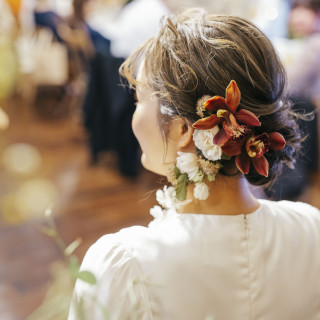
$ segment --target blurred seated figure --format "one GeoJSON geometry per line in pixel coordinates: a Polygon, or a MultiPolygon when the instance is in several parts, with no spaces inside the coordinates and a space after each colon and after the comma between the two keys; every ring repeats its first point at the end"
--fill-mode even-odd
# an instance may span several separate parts
{"type": "Polygon", "coordinates": [[[320,0],[297,0],[293,2],[289,16],[289,39],[282,39],[278,44],[278,48],[285,64],[288,78],[287,90],[291,99],[295,104],[295,111],[304,114],[314,114],[314,118],[310,121],[305,121],[300,119],[299,123],[306,137],[302,143],[303,150],[295,165],[296,170],[294,171],[288,168],[284,169],[281,176],[267,193],[271,197],[276,200],[285,199],[295,200],[298,199],[310,182],[311,176],[319,170],[318,164],[319,144],[319,130],[316,110],[320,105],[320,28],[320,0]]]}
{"type": "Polygon", "coordinates": [[[52,10],[47,0],[37,0],[35,4],[34,11],[34,21],[36,26],[39,27],[43,27],[48,28],[52,32],[54,36],[57,41],[62,42],[62,40],[57,30],[59,25],[63,22],[63,18],[58,15],[54,10],[52,10]]]}
{"type": "Polygon", "coordinates": [[[71,78],[76,76],[73,74],[88,70],[89,62],[94,55],[96,51],[109,52],[110,45],[110,41],[89,26],[86,21],[86,17],[91,8],[94,0],[73,0],[72,4],[73,8],[73,14],[68,18],[61,17],[48,6],[44,5],[45,0],[40,0],[40,5],[37,5],[34,13],[36,25],[40,27],[47,27],[52,31],[58,41],[60,41],[66,44],[70,52],[70,56],[71,70],[71,78]]]}
{"type": "MultiPolygon", "coordinates": [[[[49,87],[39,87],[37,96],[38,100],[42,101],[41,96],[57,96],[56,103],[55,113],[64,116],[70,112],[75,115],[79,114],[79,107],[82,103],[87,89],[88,80],[90,72],[90,63],[98,51],[101,51],[109,53],[110,41],[89,26],[86,21],[87,14],[91,11],[91,5],[95,2],[92,0],[72,0],[72,6],[73,10],[71,15],[63,17],[53,10],[51,4],[46,0],[38,0],[35,7],[34,14],[35,22],[37,27],[50,29],[54,37],[54,41],[58,41],[66,46],[68,55],[68,75],[66,83],[59,88],[49,87]],[[54,93],[50,94],[51,90],[54,93]]],[[[52,109],[52,104],[46,108],[40,106],[40,109],[52,109]]],[[[44,110],[51,116],[55,114],[51,111],[44,110]]]]}

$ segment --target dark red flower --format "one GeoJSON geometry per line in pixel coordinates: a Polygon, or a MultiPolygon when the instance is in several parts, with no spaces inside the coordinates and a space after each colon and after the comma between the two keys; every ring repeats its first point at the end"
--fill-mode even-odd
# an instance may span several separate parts
{"type": "Polygon", "coordinates": [[[248,126],[261,126],[261,124],[257,117],[250,111],[243,109],[237,111],[241,98],[241,94],[236,82],[232,79],[226,90],[226,98],[219,96],[215,96],[203,103],[205,108],[215,113],[205,118],[200,119],[193,124],[193,127],[199,130],[208,130],[221,123],[222,127],[215,136],[213,142],[218,145],[222,146],[229,141],[237,141],[250,131],[248,126]]]}
{"type": "Polygon", "coordinates": [[[244,174],[248,174],[250,169],[250,162],[252,161],[253,166],[260,175],[267,177],[269,170],[269,164],[267,160],[263,155],[271,149],[275,151],[284,149],[286,143],[284,138],[281,134],[276,132],[269,133],[271,134],[264,133],[260,135],[256,136],[252,136],[248,139],[242,145],[242,149],[241,153],[236,156],[235,162],[239,170],[244,174]]]}

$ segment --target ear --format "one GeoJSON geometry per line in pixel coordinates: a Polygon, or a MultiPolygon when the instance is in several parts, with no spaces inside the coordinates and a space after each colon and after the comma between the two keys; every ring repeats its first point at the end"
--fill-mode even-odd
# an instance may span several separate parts
{"type": "Polygon", "coordinates": [[[173,120],[170,130],[170,135],[172,139],[176,141],[177,145],[177,148],[182,151],[186,151],[186,149],[193,148],[194,148],[193,138],[193,134],[194,130],[192,126],[187,123],[184,119],[178,117],[173,120]]]}

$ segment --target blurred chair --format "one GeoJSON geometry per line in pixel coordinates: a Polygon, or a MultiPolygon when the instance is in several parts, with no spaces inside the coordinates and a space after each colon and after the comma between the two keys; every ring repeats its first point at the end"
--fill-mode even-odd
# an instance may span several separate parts
{"type": "MultiPolygon", "coordinates": [[[[110,41],[102,36],[88,25],[85,20],[86,16],[86,6],[91,2],[88,0],[73,0],[74,12],[70,19],[63,18],[53,11],[49,10],[38,12],[34,12],[35,20],[38,29],[50,29],[54,36],[54,39],[61,43],[67,49],[67,65],[66,69],[68,74],[65,82],[59,87],[54,86],[37,89],[37,97],[36,101],[42,101],[41,96],[45,93],[52,98],[56,95],[55,101],[58,108],[62,112],[53,112],[49,107],[53,104],[47,103],[48,110],[42,113],[50,116],[57,115],[79,114],[80,109],[87,89],[88,79],[90,72],[90,63],[97,52],[103,52],[108,53],[110,49],[110,41]]],[[[47,63],[53,60],[47,59],[47,63]]]]}

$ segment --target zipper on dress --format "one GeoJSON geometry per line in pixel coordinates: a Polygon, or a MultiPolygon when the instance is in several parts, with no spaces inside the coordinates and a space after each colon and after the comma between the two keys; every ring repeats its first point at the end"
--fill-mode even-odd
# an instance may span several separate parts
{"type": "Polygon", "coordinates": [[[252,286],[250,275],[250,265],[249,248],[248,244],[249,240],[249,237],[248,222],[247,214],[244,214],[244,224],[245,234],[247,245],[248,264],[249,271],[248,269],[249,275],[248,273],[249,279],[249,293],[250,297],[249,306],[249,319],[251,320],[252,318],[252,302],[251,297],[252,299],[251,288],[251,284],[252,286]]]}

